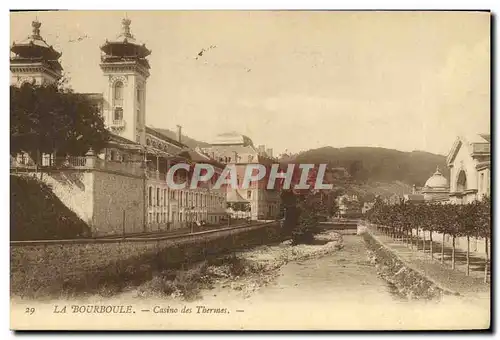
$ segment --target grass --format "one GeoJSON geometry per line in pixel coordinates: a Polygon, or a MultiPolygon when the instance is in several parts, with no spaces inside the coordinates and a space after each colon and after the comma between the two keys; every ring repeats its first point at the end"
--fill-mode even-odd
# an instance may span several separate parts
{"type": "Polygon", "coordinates": [[[58,198],[46,184],[32,177],[11,175],[10,180],[10,237],[12,241],[51,239],[67,239],[87,237],[91,235],[91,231],[87,224],[83,221],[58,198]]]}

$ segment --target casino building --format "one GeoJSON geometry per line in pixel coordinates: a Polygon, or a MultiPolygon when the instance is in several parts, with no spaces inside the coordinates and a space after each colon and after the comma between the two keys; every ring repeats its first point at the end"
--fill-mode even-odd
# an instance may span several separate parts
{"type": "MultiPolygon", "coordinates": [[[[131,33],[131,19],[122,19],[122,29],[116,38],[104,41],[100,47],[101,59],[100,67],[105,85],[95,93],[88,94],[100,109],[106,126],[112,134],[107,146],[97,154],[91,149],[85,156],[59,158],[56,154],[42,155],[40,165],[24,153],[11,158],[11,169],[14,173],[36,175],[51,187],[55,194],[71,209],[90,225],[95,235],[160,231],[188,227],[194,223],[203,221],[209,224],[220,224],[226,218],[226,189],[215,190],[211,181],[195,189],[172,190],[166,185],[166,173],[171,166],[180,162],[193,165],[199,162],[212,164],[218,173],[222,172],[224,164],[202,152],[191,149],[182,142],[180,126],[177,139],[173,139],[160,131],[146,125],[147,108],[146,103],[147,83],[151,68],[147,58],[152,52],[131,33]]],[[[12,86],[21,86],[26,82],[34,82],[39,85],[54,83],[61,79],[63,67],[59,61],[61,54],[44,40],[40,32],[41,22],[33,21],[31,34],[24,41],[12,44],[10,64],[12,86]]],[[[176,180],[182,181],[188,177],[187,171],[179,170],[176,174],[176,180]]]]}

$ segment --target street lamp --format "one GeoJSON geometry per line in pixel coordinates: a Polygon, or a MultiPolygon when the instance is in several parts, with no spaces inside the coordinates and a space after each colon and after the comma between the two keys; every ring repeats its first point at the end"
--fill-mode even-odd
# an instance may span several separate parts
{"type": "Polygon", "coordinates": [[[188,208],[190,216],[190,221],[191,233],[195,232],[194,231],[194,229],[193,216],[195,207],[193,205],[192,207],[188,208]]]}

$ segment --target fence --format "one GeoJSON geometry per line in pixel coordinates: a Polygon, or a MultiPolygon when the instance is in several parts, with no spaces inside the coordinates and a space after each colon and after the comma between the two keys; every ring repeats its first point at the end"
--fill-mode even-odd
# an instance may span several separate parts
{"type": "MultiPolygon", "coordinates": [[[[145,170],[141,167],[139,163],[133,162],[122,162],[105,160],[93,155],[91,156],[77,156],[59,157],[55,158],[51,155],[42,155],[40,165],[38,165],[30,158],[25,155],[21,155],[15,158],[11,156],[10,163],[11,170],[16,172],[25,171],[38,171],[61,170],[69,169],[90,170],[95,169],[118,172],[119,173],[133,175],[141,177],[145,175],[145,170]]],[[[163,176],[155,174],[149,174],[155,178],[164,178],[164,174],[163,176]]]]}

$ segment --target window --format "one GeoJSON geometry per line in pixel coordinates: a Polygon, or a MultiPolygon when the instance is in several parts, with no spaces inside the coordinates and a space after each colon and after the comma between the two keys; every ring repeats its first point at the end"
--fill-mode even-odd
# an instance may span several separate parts
{"type": "Polygon", "coordinates": [[[183,200],[183,193],[181,190],[179,193],[179,205],[182,206],[183,200]]]}
{"type": "Polygon", "coordinates": [[[165,189],[163,189],[163,194],[164,200],[163,204],[164,202],[164,206],[167,206],[167,190],[165,189]]]}
{"type": "Polygon", "coordinates": [[[123,120],[123,109],[120,107],[116,107],[114,111],[114,119],[115,121],[119,121],[123,120]]]}
{"type": "Polygon", "coordinates": [[[483,193],[484,183],[484,173],[481,173],[480,178],[480,186],[479,190],[481,194],[483,193]]]}
{"type": "Polygon", "coordinates": [[[159,223],[160,221],[160,213],[157,213],[156,216],[156,222],[159,223]]]}
{"type": "Polygon", "coordinates": [[[252,195],[252,193],[249,189],[249,191],[247,191],[247,199],[251,199],[252,195]]]}
{"type": "Polygon", "coordinates": [[[140,88],[137,88],[136,93],[137,99],[137,101],[140,105],[141,101],[141,92],[140,88]]]}
{"type": "Polygon", "coordinates": [[[122,100],[123,98],[123,83],[120,81],[119,81],[115,83],[114,88],[114,99],[117,100],[122,100]]]}
{"type": "Polygon", "coordinates": [[[157,188],[157,196],[156,194],[157,198],[156,196],[157,200],[157,206],[161,206],[160,201],[160,188],[157,188]]]}
{"type": "Polygon", "coordinates": [[[137,123],[140,123],[141,121],[140,113],[140,109],[138,108],[136,112],[136,119],[137,123]]]}

